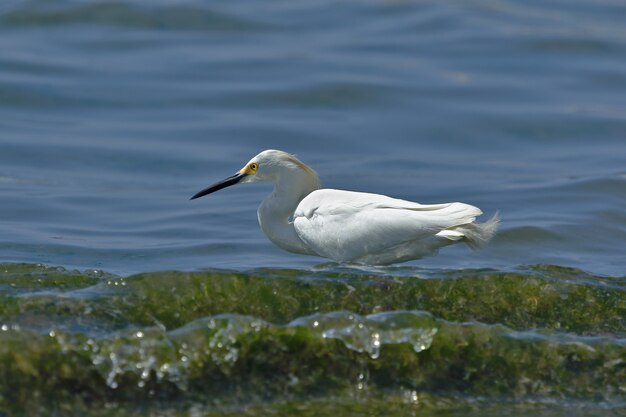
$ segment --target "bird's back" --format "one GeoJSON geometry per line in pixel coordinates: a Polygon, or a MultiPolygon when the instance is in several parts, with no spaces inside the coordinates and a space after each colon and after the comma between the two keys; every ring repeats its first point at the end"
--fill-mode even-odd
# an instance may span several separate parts
{"type": "Polygon", "coordinates": [[[482,214],[481,210],[473,206],[459,202],[429,205],[425,205],[381,195],[330,189],[321,189],[311,193],[300,202],[294,214],[294,226],[299,237],[312,249],[321,256],[344,262],[360,262],[372,264],[383,264],[406,261],[432,254],[440,247],[464,238],[464,227],[473,223],[476,217],[482,214]]]}

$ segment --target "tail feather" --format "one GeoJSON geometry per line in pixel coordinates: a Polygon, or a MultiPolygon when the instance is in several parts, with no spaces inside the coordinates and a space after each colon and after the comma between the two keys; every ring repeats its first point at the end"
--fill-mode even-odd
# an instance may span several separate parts
{"type": "Polygon", "coordinates": [[[460,226],[454,230],[463,234],[465,239],[464,241],[471,249],[475,250],[479,249],[488,243],[495,234],[497,230],[500,220],[498,211],[496,212],[492,218],[483,223],[471,223],[460,226]]]}

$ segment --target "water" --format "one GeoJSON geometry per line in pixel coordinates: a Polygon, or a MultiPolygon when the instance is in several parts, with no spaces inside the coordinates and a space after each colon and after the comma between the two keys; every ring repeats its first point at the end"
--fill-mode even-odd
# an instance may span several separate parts
{"type": "MultiPolygon", "coordinates": [[[[0,315],[8,330],[46,335],[55,328],[70,339],[100,335],[105,345],[115,331],[147,331],[155,322],[120,318],[113,326],[104,316],[118,314],[115,309],[95,319],[78,314],[80,324],[54,314],[47,320],[39,303],[49,298],[52,311],[74,305],[92,309],[111,296],[105,280],[153,271],[219,271],[269,279],[293,272],[306,281],[352,277],[354,289],[370,288],[369,277],[388,282],[418,276],[428,281],[472,279],[479,271],[559,282],[606,291],[614,318],[626,315],[621,299],[626,268],[626,34],[626,9],[620,1],[418,1],[271,2],[131,1],[6,1],[0,7],[0,261],[7,270],[2,288],[5,303],[22,307],[0,315]],[[258,152],[269,147],[294,153],[318,171],[326,187],[378,192],[423,203],[462,201],[479,206],[488,216],[499,210],[502,220],[500,232],[486,249],[474,253],[459,245],[443,249],[439,256],[384,269],[361,269],[326,263],[323,259],[285,253],[268,242],[257,225],[255,209],[270,189],[268,185],[237,186],[194,202],[188,198],[208,184],[232,174],[258,152]],[[35,263],[93,272],[78,282],[52,281],[35,263]],[[27,263],[16,273],[10,263],[27,263]],[[29,282],[34,275],[45,283],[29,282]]],[[[349,311],[364,317],[395,310],[434,315],[439,330],[443,321],[487,323],[516,331],[559,333],[558,321],[515,320],[505,307],[499,320],[481,313],[449,317],[432,306],[386,303],[384,297],[368,308],[336,302],[319,312],[307,307],[281,317],[263,314],[263,300],[250,299],[259,311],[200,308],[184,320],[166,320],[168,332],[220,314],[245,314],[277,331],[297,320],[349,311]]],[[[567,337],[607,337],[613,360],[625,360],[623,326],[615,323],[570,327],[567,337]]],[[[444,393],[443,397],[464,393],[467,407],[460,411],[439,398],[431,408],[461,415],[502,412],[477,399],[494,393],[473,388],[444,393]]],[[[373,409],[389,407],[371,383],[370,396],[349,400],[337,394],[328,414],[369,404],[373,409]]],[[[383,384],[404,405],[414,394],[439,396],[433,386],[383,384]]],[[[623,403],[623,390],[592,403],[590,412],[623,403]]],[[[509,405],[525,416],[528,397],[520,393],[509,405]]],[[[150,314],[167,316],[170,302],[165,295],[150,314]]],[[[303,388],[305,407],[323,408],[318,399],[303,388]]],[[[573,412],[562,404],[543,412],[561,416],[573,412]]],[[[547,402],[565,395],[556,388],[546,394],[547,402]]],[[[597,394],[614,382],[604,373],[597,394]]],[[[590,405],[578,391],[564,397],[590,405]]],[[[293,401],[293,397],[267,394],[274,402],[293,401]]],[[[330,334],[343,334],[344,324],[330,325],[330,334]]],[[[250,412],[270,412],[254,401],[250,412]]],[[[506,298],[524,286],[492,296],[506,298]]],[[[172,402],[167,407],[188,404],[184,397],[172,402]]],[[[430,348],[415,357],[437,348],[438,331],[430,348]]],[[[562,307],[565,322],[574,311],[562,307]]],[[[74,341],[70,350],[81,350],[82,342],[74,341]]],[[[112,393],[109,400],[129,404],[112,393]]],[[[189,384],[204,379],[186,375],[189,384]]],[[[109,371],[99,370],[105,384],[109,371]]],[[[340,372],[336,378],[356,379],[340,372]]],[[[599,303],[597,314],[609,307],[599,303]]]]}

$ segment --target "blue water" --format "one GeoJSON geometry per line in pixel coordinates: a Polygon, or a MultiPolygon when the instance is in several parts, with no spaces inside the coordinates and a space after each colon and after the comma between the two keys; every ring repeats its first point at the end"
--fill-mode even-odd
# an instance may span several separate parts
{"type": "Polygon", "coordinates": [[[255,185],[234,187],[193,202],[188,198],[208,184],[232,174],[262,149],[275,148],[294,153],[317,170],[326,187],[382,193],[423,203],[461,201],[480,206],[488,217],[499,210],[502,220],[500,232],[487,249],[474,253],[459,245],[445,249],[436,257],[408,263],[415,269],[493,268],[506,270],[529,264],[556,264],[614,276],[626,275],[626,4],[616,0],[580,1],[487,0],[477,1],[345,1],[341,2],[245,1],[4,1],[0,7],[0,262],[34,262],[126,274],[150,270],[251,269],[262,267],[313,268],[325,260],[286,253],[273,246],[257,227],[256,208],[271,186],[255,185]]]}

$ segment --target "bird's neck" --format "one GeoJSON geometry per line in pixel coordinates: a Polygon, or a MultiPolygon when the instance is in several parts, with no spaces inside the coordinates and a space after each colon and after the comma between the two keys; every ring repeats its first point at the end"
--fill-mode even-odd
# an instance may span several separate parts
{"type": "Polygon", "coordinates": [[[306,175],[297,172],[282,176],[274,182],[273,192],[263,201],[258,210],[258,220],[263,231],[274,244],[290,252],[309,254],[315,254],[301,241],[296,232],[291,218],[301,200],[320,186],[317,176],[306,175]]]}

